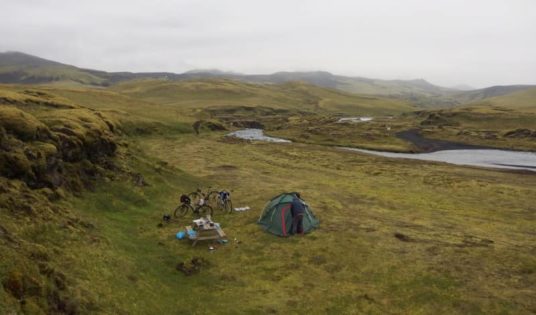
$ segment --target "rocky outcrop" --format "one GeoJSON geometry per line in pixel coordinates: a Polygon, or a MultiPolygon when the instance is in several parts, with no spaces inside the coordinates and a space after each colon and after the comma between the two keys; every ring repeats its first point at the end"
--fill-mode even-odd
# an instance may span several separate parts
{"type": "MultiPolygon", "coordinates": [[[[101,112],[74,105],[60,103],[41,92],[22,93],[15,91],[4,92],[0,99],[0,260],[4,263],[0,278],[0,313],[53,314],[77,314],[82,309],[92,311],[93,302],[72,286],[75,280],[57,266],[62,257],[63,242],[42,241],[43,237],[39,236],[43,227],[54,231],[55,235],[70,236],[74,235],[89,243],[94,236],[90,235],[94,225],[81,219],[65,204],[57,201],[70,192],[75,194],[94,186],[100,177],[111,177],[116,169],[119,125],[101,112]]],[[[140,176],[139,183],[146,184],[140,176]]]]}
{"type": "Polygon", "coordinates": [[[445,126],[456,126],[460,124],[456,122],[451,119],[451,118],[446,116],[441,113],[437,113],[433,112],[433,113],[428,114],[426,118],[419,124],[422,126],[438,126],[436,127],[445,126]]]}
{"type": "Polygon", "coordinates": [[[35,115],[11,105],[0,105],[0,175],[12,179],[19,179],[34,189],[47,187],[53,189],[63,186],[69,189],[78,190],[87,185],[89,181],[97,176],[101,168],[109,166],[110,157],[114,155],[117,149],[115,134],[117,130],[117,125],[101,113],[83,108],[58,109],[46,111],[35,115]]]}
{"type": "Polygon", "coordinates": [[[210,121],[200,120],[195,122],[192,126],[196,134],[199,134],[201,130],[205,130],[204,129],[212,131],[224,131],[228,129],[221,123],[214,121],[210,121]]]}
{"type": "Polygon", "coordinates": [[[264,124],[254,120],[236,120],[231,123],[233,127],[242,128],[248,128],[263,129],[265,128],[264,124]]]}
{"type": "Polygon", "coordinates": [[[524,129],[517,129],[506,132],[504,135],[504,137],[511,138],[532,138],[536,139],[536,130],[524,129]]]}

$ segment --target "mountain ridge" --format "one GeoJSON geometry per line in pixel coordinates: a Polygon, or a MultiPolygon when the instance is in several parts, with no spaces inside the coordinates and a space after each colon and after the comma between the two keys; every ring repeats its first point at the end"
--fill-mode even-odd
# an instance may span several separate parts
{"type": "Polygon", "coordinates": [[[356,94],[384,96],[404,99],[424,108],[443,107],[449,107],[499,96],[530,88],[536,85],[518,85],[496,86],[470,90],[461,90],[435,85],[423,79],[400,80],[398,79],[388,80],[351,76],[338,75],[325,71],[281,71],[269,74],[246,74],[224,71],[216,69],[195,69],[183,73],[163,72],[110,72],[99,70],[81,68],[19,52],[9,51],[0,54],[0,83],[41,84],[60,82],[70,82],[83,85],[108,86],[124,81],[146,79],[185,80],[215,78],[232,79],[251,83],[266,84],[278,84],[295,81],[301,81],[322,87],[330,88],[356,94]]]}

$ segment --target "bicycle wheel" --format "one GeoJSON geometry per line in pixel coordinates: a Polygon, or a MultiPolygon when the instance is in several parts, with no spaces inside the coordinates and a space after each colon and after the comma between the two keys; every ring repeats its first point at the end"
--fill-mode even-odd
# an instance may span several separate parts
{"type": "Polygon", "coordinates": [[[222,201],[221,197],[218,195],[216,203],[215,208],[220,211],[223,212],[225,211],[224,205],[224,201],[222,201]]]}
{"type": "Polygon", "coordinates": [[[189,204],[185,204],[183,203],[176,208],[174,212],[174,217],[176,218],[184,216],[190,209],[193,213],[193,209],[189,204]]]}
{"type": "Polygon", "coordinates": [[[193,205],[195,206],[199,204],[200,199],[204,198],[203,197],[203,195],[199,192],[191,192],[193,193],[189,193],[188,196],[191,200],[191,205],[193,205]]]}
{"type": "Polygon", "coordinates": [[[224,201],[223,207],[223,211],[228,213],[232,213],[233,209],[232,202],[229,198],[228,200],[224,201]]]}
{"type": "Polygon", "coordinates": [[[218,207],[219,205],[219,192],[217,191],[211,191],[207,193],[206,198],[206,202],[210,205],[214,207],[218,207]]]}
{"type": "Polygon", "coordinates": [[[205,204],[196,209],[197,215],[200,217],[205,217],[208,215],[212,216],[213,215],[213,211],[212,207],[206,204],[205,204]]]}

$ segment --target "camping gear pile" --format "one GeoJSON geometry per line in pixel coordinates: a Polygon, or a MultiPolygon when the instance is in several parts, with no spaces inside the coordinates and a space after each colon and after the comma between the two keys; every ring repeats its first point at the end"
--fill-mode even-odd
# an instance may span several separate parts
{"type": "MultiPolygon", "coordinates": [[[[271,199],[266,205],[257,222],[266,231],[276,235],[285,237],[291,235],[293,223],[292,203],[295,198],[299,197],[298,193],[292,192],[280,194],[271,199]]],[[[176,235],[176,239],[183,239],[187,238],[193,241],[192,246],[196,245],[199,240],[212,240],[216,242],[215,244],[227,244],[227,237],[219,223],[213,222],[210,215],[207,215],[192,221],[191,225],[185,227],[185,231],[179,231],[176,235]]],[[[304,207],[303,218],[301,224],[303,229],[303,233],[308,233],[319,226],[319,221],[313,213],[309,205],[308,205],[300,199],[304,207]]],[[[239,212],[251,210],[249,206],[233,209],[239,212]]]]}
{"type": "MultiPolygon", "coordinates": [[[[287,236],[291,233],[292,223],[291,204],[297,193],[292,192],[290,193],[283,193],[271,199],[265,207],[257,223],[263,227],[266,231],[279,236],[287,236]]],[[[308,205],[304,203],[305,209],[303,220],[303,232],[307,233],[319,226],[319,220],[316,218],[308,205]]]]}
{"type": "Polygon", "coordinates": [[[181,231],[177,233],[176,237],[179,239],[182,239],[186,236],[193,241],[192,247],[196,245],[198,241],[203,240],[214,240],[223,243],[226,239],[226,235],[219,223],[213,222],[209,216],[192,221],[192,225],[185,227],[186,232],[181,231]]]}

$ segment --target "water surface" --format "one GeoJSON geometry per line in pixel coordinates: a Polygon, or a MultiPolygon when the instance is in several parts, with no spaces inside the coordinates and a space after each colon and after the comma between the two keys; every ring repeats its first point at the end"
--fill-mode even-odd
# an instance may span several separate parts
{"type": "Polygon", "coordinates": [[[365,116],[361,117],[345,117],[341,118],[336,122],[341,123],[354,123],[367,122],[373,120],[373,117],[368,117],[365,116]]]}
{"type": "Polygon", "coordinates": [[[511,151],[492,149],[472,149],[450,150],[445,150],[428,153],[398,153],[349,148],[343,148],[347,150],[376,155],[391,158],[400,158],[420,160],[444,162],[452,164],[485,167],[508,169],[530,170],[536,172],[536,153],[531,152],[511,151]]]}
{"type": "MultiPolygon", "coordinates": [[[[443,162],[452,164],[507,169],[527,170],[536,172],[536,153],[530,152],[512,151],[493,149],[463,149],[443,150],[427,153],[398,153],[379,151],[351,148],[343,148],[341,149],[392,158],[400,158],[429,161],[443,162]]],[[[265,136],[263,130],[251,128],[252,129],[244,129],[232,132],[226,135],[247,140],[272,142],[283,143],[289,143],[292,141],[280,138],[265,136]]]]}
{"type": "Polygon", "coordinates": [[[252,129],[245,129],[232,132],[226,135],[229,136],[249,140],[264,141],[271,142],[286,143],[290,143],[291,141],[289,140],[278,138],[273,137],[265,136],[262,129],[256,129],[250,128],[252,129]]]}

